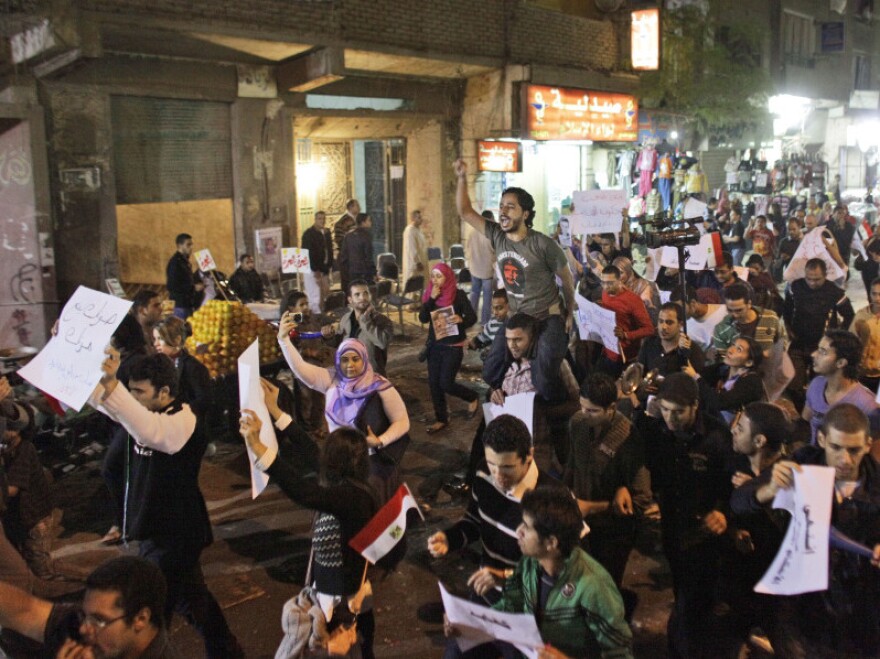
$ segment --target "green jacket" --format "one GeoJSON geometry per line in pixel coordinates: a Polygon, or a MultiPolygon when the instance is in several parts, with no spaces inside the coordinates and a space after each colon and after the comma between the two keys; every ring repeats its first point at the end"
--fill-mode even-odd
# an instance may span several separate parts
{"type": "MultiPolygon", "coordinates": [[[[624,607],[620,594],[608,573],[599,563],[580,548],[575,548],[567,560],[548,597],[546,606],[537,623],[544,641],[570,657],[632,658],[632,633],[624,618],[624,607]]],[[[529,557],[521,557],[513,574],[505,583],[501,600],[492,607],[507,612],[535,614],[539,599],[539,580],[541,568],[537,560],[529,557]]]]}

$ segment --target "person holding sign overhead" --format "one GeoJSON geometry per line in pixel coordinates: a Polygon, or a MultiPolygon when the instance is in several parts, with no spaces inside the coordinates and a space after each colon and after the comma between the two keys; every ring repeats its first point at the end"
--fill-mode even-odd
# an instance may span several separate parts
{"type": "Polygon", "coordinates": [[[436,421],[426,429],[429,434],[441,431],[448,425],[448,410],[445,396],[450,394],[468,402],[468,413],[472,416],[477,412],[479,405],[477,392],[455,381],[463,359],[463,346],[467,345],[466,330],[476,323],[476,315],[465,292],[458,288],[455,273],[446,263],[438,263],[431,270],[431,285],[425,290],[419,316],[420,322],[428,324],[429,332],[426,344],[429,383],[436,421]]]}
{"type": "Polygon", "coordinates": [[[196,294],[204,290],[204,284],[197,282],[191,266],[190,260],[193,250],[193,240],[191,234],[182,233],[176,236],[176,251],[169,260],[166,269],[166,284],[170,297],[174,302],[174,315],[185,321],[193,312],[197,302],[196,294]]]}
{"type": "MultiPolygon", "coordinates": [[[[330,634],[342,625],[351,625],[355,620],[362,657],[373,657],[375,619],[372,607],[372,587],[366,575],[367,564],[364,558],[349,545],[349,541],[368,524],[380,507],[378,496],[368,480],[369,468],[368,442],[363,433],[351,427],[340,427],[330,433],[323,444],[317,464],[312,460],[294,460],[267,447],[260,440],[261,422],[255,412],[244,409],[241,416],[240,433],[257,458],[256,467],[266,472],[290,499],[301,505],[316,511],[312,528],[312,547],[307,576],[310,598],[322,609],[330,634]]],[[[314,456],[317,452],[311,439],[304,432],[298,432],[294,441],[310,449],[298,452],[297,457],[314,456]]],[[[293,624],[286,621],[294,614],[285,605],[283,617],[286,629],[293,624]]],[[[294,640],[286,635],[281,647],[289,649],[294,640]]]]}
{"type": "Polygon", "coordinates": [[[158,354],[142,358],[131,367],[127,386],[116,379],[120,363],[118,351],[108,346],[102,368],[102,376],[89,401],[90,405],[120,424],[119,430],[127,456],[124,465],[123,491],[116,494],[123,501],[121,536],[139,541],[139,556],[159,566],[167,581],[166,616],[177,610],[183,613],[204,639],[207,656],[212,659],[244,657],[243,651],[228,625],[217,601],[206,585],[199,560],[202,552],[213,540],[207,509],[198,481],[201,462],[208,443],[204,422],[178,396],[178,375],[173,363],[166,355],[158,354]]]}

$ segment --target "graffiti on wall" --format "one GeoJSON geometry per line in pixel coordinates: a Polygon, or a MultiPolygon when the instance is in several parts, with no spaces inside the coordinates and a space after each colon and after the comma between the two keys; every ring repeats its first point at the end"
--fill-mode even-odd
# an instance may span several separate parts
{"type": "Polygon", "coordinates": [[[0,347],[23,346],[31,345],[43,329],[42,312],[36,307],[44,302],[40,257],[41,252],[37,228],[39,216],[36,207],[28,122],[22,122],[0,135],[0,256],[0,347]]]}

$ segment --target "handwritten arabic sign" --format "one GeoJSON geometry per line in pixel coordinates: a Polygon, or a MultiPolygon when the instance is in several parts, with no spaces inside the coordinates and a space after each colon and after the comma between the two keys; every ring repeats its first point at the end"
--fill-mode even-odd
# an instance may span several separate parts
{"type": "Polygon", "coordinates": [[[528,658],[537,658],[539,649],[544,645],[534,616],[530,614],[502,612],[453,596],[439,583],[445,613],[449,621],[459,632],[456,641],[463,653],[478,645],[494,640],[504,641],[512,644],[528,658]]]}
{"type": "Polygon", "coordinates": [[[208,248],[195,252],[198,269],[203,272],[207,272],[216,269],[216,264],[208,248]]]}
{"type": "Polygon", "coordinates": [[[606,233],[620,233],[622,224],[622,209],[627,205],[626,190],[597,190],[577,191],[573,192],[574,213],[569,217],[574,235],[606,233]]]}
{"type": "Polygon", "coordinates": [[[577,294],[577,310],[576,317],[578,321],[578,329],[581,340],[600,342],[610,351],[619,354],[619,339],[613,334],[616,326],[616,316],[615,312],[602,307],[577,294]]]}
{"type": "Polygon", "coordinates": [[[534,85],[523,85],[525,109],[523,113],[526,137],[537,140],[582,140],[587,139],[597,141],[635,141],[638,136],[638,104],[634,96],[568,88],[534,85]]]}
{"type": "Polygon", "coordinates": [[[304,273],[310,271],[310,265],[309,250],[293,247],[291,248],[282,248],[281,265],[282,272],[287,274],[292,273],[304,273]]]}
{"type": "Polygon", "coordinates": [[[829,538],[835,471],[832,467],[811,466],[803,465],[800,471],[794,471],[794,488],[781,490],[777,493],[772,507],[784,509],[791,513],[791,522],[775,559],[755,588],[756,592],[775,595],[792,595],[828,589],[828,568],[829,538]]]}
{"type": "Polygon", "coordinates": [[[480,140],[478,144],[478,171],[485,171],[513,173],[522,171],[522,145],[516,142],[480,140]]]}
{"type": "Polygon", "coordinates": [[[812,258],[820,258],[826,263],[827,277],[831,282],[845,277],[846,273],[830,255],[827,249],[828,244],[834,238],[825,235],[826,229],[818,227],[807,232],[783,273],[783,281],[790,282],[805,277],[805,266],[807,261],[812,258]]]}
{"type": "Polygon", "coordinates": [[[38,388],[78,411],[82,408],[100,380],[104,351],[112,335],[130,308],[132,302],[80,286],[64,307],[58,322],[58,332],[38,355],[17,373],[38,388]]]}
{"type": "MultiPolygon", "coordinates": [[[[273,423],[266,406],[260,382],[259,359],[259,340],[257,339],[244,351],[238,359],[238,377],[240,409],[248,409],[254,411],[262,423],[260,434],[260,440],[266,447],[277,448],[277,439],[275,435],[273,423]]],[[[247,450],[251,468],[252,498],[256,498],[265,488],[269,480],[269,475],[253,466],[256,458],[248,446],[247,450]]]]}

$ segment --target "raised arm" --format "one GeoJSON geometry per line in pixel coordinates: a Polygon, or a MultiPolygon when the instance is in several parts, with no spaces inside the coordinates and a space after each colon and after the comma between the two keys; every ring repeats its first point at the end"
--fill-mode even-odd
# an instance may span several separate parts
{"type": "Polygon", "coordinates": [[[485,235],[485,225],[486,221],[472,206],[467,187],[467,164],[461,159],[457,159],[453,165],[454,171],[457,179],[456,196],[456,207],[461,219],[465,221],[472,227],[483,235],[485,235]]]}
{"type": "Polygon", "coordinates": [[[289,332],[296,327],[289,312],[282,316],[279,327],[278,338],[282,353],[287,363],[296,377],[308,387],[322,393],[326,392],[332,385],[332,377],[327,369],[307,363],[290,341],[289,332]]]}

